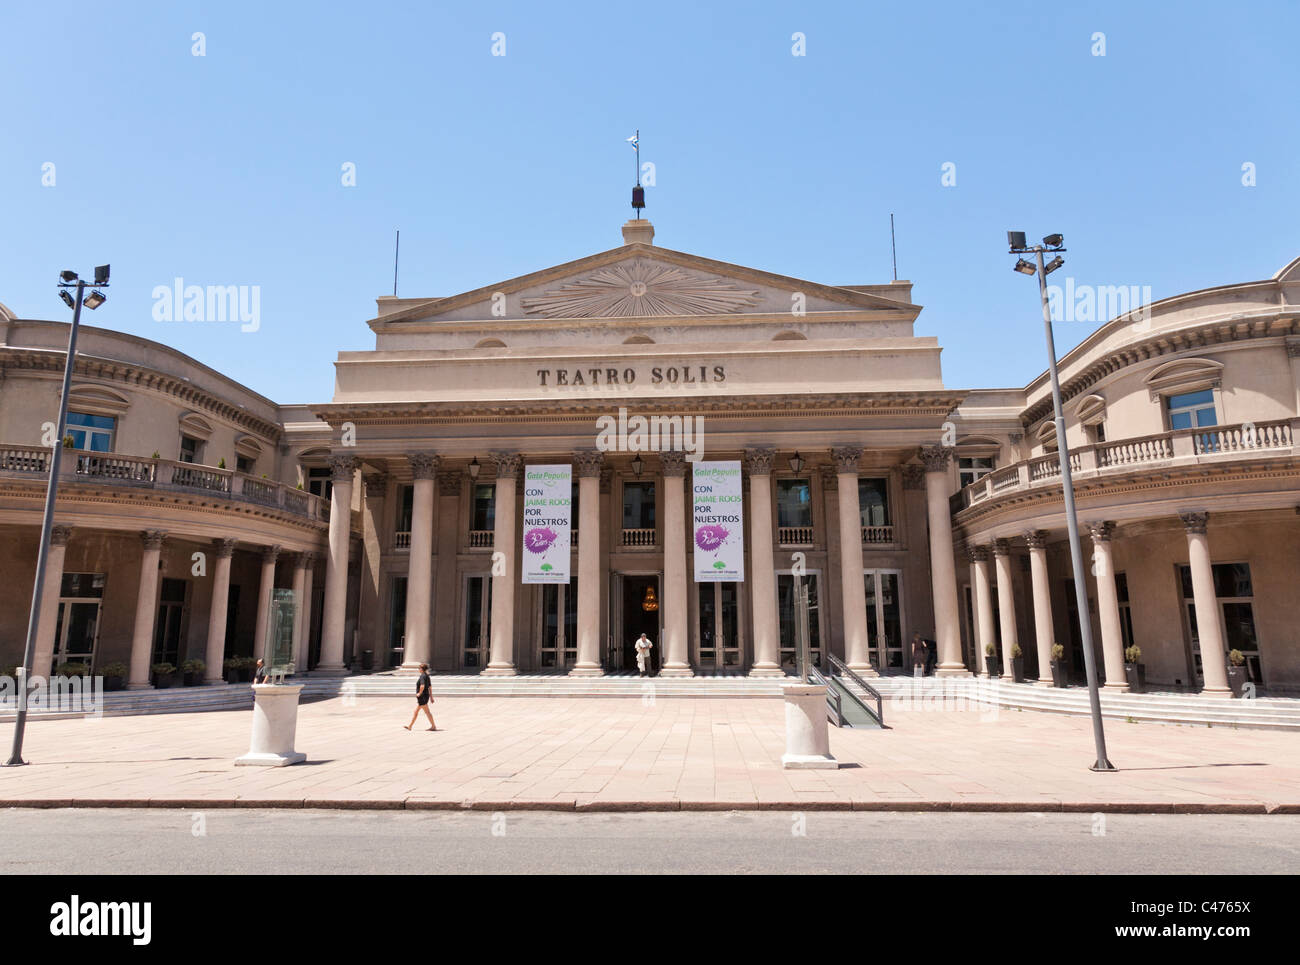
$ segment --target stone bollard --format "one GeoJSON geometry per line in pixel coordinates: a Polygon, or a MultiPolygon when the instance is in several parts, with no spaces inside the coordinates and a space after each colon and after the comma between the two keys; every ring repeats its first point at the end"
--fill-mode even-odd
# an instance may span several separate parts
{"type": "Polygon", "coordinates": [[[782,758],[783,769],[835,769],[840,765],[830,753],[826,687],[814,684],[793,683],[783,685],[786,725],[786,752],[782,758]]]}
{"type": "Polygon", "coordinates": [[[285,766],[298,763],[307,759],[305,754],[294,750],[299,693],[304,686],[300,684],[254,684],[253,689],[255,700],[251,740],[249,752],[235,761],[235,765],[285,766]]]}

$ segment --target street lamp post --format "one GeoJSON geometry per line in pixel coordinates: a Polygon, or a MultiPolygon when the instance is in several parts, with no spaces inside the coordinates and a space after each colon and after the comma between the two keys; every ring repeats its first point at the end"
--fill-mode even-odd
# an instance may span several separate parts
{"type": "Polygon", "coordinates": [[[35,577],[23,662],[18,669],[18,703],[11,752],[5,766],[18,766],[27,763],[21,758],[27,713],[28,679],[33,669],[36,639],[44,585],[66,424],[68,399],[74,366],[80,316],[83,303],[93,311],[107,300],[100,288],[108,287],[110,265],[96,267],[93,289],[89,298],[84,298],[87,283],[71,271],[62,271],[58,285],[60,298],[74,311],[68,342],[54,445],[49,463],[49,473],[35,577]],[[75,299],[68,293],[67,289],[76,289],[75,299]]]}
{"type": "Polygon", "coordinates": [[[1045,237],[1042,244],[1027,245],[1025,232],[1008,231],[1009,252],[1017,254],[1034,253],[1037,264],[1019,258],[1014,268],[1019,273],[1037,275],[1047,345],[1050,381],[1053,399],[1055,428],[1063,491],[1063,497],[1072,564],[1077,606],[1096,751],[1096,760],[1090,769],[1109,772],[1116,770],[1107,757],[1088,605],[1086,579],[1075,505],[1069,456],[1046,279],[1046,275],[1062,266],[1065,260],[1058,253],[1065,251],[1062,234],[1053,234],[1045,237]],[[1044,252],[1056,254],[1053,260],[1045,265],[1044,252]]]}

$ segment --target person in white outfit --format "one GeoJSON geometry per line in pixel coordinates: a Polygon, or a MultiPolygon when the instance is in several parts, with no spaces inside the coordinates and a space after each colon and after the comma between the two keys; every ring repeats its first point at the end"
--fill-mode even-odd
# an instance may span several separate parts
{"type": "Polygon", "coordinates": [[[634,644],[638,669],[641,676],[647,676],[650,655],[653,645],[643,632],[634,644]]]}

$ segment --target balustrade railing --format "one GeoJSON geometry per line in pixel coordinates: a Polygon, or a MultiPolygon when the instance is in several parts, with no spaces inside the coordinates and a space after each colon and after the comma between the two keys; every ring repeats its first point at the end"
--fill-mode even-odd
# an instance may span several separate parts
{"type": "Polygon", "coordinates": [[[788,546],[812,545],[814,540],[814,529],[810,526],[796,526],[794,527],[778,527],[778,539],[779,545],[788,546]]]}
{"type": "Polygon", "coordinates": [[[494,534],[492,530],[471,530],[469,533],[469,546],[472,548],[491,548],[493,544],[493,538],[494,534]]]}
{"type": "Polygon", "coordinates": [[[895,542],[894,529],[893,525],[871,525],[862,527],[862,543],[867,544],[876,544],[891,543],[895,542]]]}
{"type": "Polygon", "coordinates": [[[622,533],[622,545],[629,547],[651,547],[655,545],[656,533],[654,528],[623,528],[622,533]]]}

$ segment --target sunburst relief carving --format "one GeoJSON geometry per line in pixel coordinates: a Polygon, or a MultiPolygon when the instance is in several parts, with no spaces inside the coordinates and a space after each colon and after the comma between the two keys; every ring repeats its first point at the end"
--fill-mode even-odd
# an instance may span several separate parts
{"type": "Polygon", "coordinates": [[[539,296],[521,300],[525,312],[552,318],[630,317],[727,314],[741,311],[757,304],[759,292],[737,289],[721,279],[692,273],[680,268],[635,260],[628,264],[620,264],[605,268],[539,296]]]}

